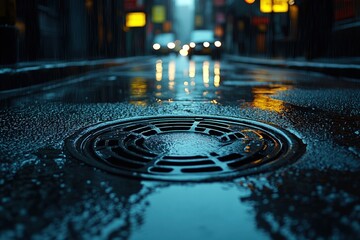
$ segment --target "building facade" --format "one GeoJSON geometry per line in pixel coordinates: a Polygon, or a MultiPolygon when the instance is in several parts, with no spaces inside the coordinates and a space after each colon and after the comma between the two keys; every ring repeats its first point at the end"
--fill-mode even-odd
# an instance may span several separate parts
{"type": "Polygon", "coordinates": [[[0,0],[0,31],[6,31],[2,35],[4,49],[9,49],[9,44],[14,43],[14,52],[5,54],[2,50],[4,64],[20,61],[27,61],[61,59],[65,60],[74,59],[102,58],[141,55],[145,55],[146,33],[146,26],[133,28],[126,28],[126,17],[128,12],[142,12],[147,16],[149,9],[149,5],[146,1],[134,0],[115,1],[108,0],[0,0]],[[13,27],[15,30],[16,39],[9,32],[9,26],[13,27]],[[16,60],[8,61],[13,55],[16,55],[16,60]],[[7,15],[13,15],[13,21],[9,21],[10,17],[7,15]],[[13,4],[13,9],[7,6],[13,4]],[[5,20],[1,15],[7,16],[5,20]]]}

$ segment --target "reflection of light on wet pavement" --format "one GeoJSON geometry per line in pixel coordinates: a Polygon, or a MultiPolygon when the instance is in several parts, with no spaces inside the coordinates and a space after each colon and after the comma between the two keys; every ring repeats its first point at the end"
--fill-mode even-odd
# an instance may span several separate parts
{"type": "Polygon", "coordinates": [[[209,87],[210,77],[209,67],[210,65],[208,61],[204,61],[203,64],[203,82],[205,87],[209,87]]]}
{"type": "Polygon", "coordinates": [[[214,85],[216,88],[220,87],[220,64],[219,62],[215,62],[214,67],[214,85]]]}
{"type": "Polygon", "coordinates": [[[174,90],[175,86],[175,82],[174,81],[170,81],[169,84],[169,90],[174,90]]]}
{"type": "Polygon", "coordinates": [[[132,101],[134,100],[130,101],[130,104],[141,106],[147,106],[148,105],[147,101],[132,101]]]}
{"type": "Polygon", "coordinates": [[[174,60],[173,60],[169,62],[168,75],[168,77],[170,81],[174,81],[175,80],[176,70],[176,64],[174,60]]]}
{"type": "Polygon", "coordinates": [[[196,72],[196,65],[194,61],[190,61],[189,64],[189,77],[191,78],[195,78],[196,72]]]}
{"type": "Polygon", "coordinates": [[[214,76],[214,86],[216,87],[220,87],[220,76],[214,76]]]}
{"type": "Polygon", "coordinates": [[[144,106],[148,105],[147,104],[147,102],[142,99],[146,99],[147,87],[147,83],[145,78],[140,77],[136,77],[136,78],[131,79],[130,84],[130,96],[131,100],[130,103],[137,105],[144,106]]]}
{"type": "Polygon", "coordinates": [[[176,72],[175,63],[174,61],[170,61],[169,64],[168,71],[169,79],[168,77],[169,83],[169,90],[174,90],[175,86],[175,76],[176,72]]]}
{"type": "Polygon", "coordinates": [[[283,91],[289,90],[292,87],[288,86],[277,86],[272,88],[268,87],[255,87],[251,90],[254,96],[254,100],[249,104],[254,107],[264,110],[270,111],[274,111],[279,113],[283,111],[285,107],[284,106],[284,102],[273,98],[269,97],[269,95],[273,95],[283,91]]]}
{"type": "Polygon", "coordinates": [[[163,61],[159,60],[157,61],[156,62],[156,79],[157,81],[161,81],[162,79],[163,71],[162,62],[163,61]]]}
{"type": "MultiPolygon", "coordinates": [[[[219,61],[211,61],[207,59],[200,61],[189,60],[181,57],[176,58],[170,57],[155,62],[156,66],[156,80],[153,86],[153,95],[158,99],[164,100],[171,98],[179,100],[205,100],[218,105],[218,102],[213,102],[212,99],[221,99],[217,96],[223,92],[218,91],[222,82],[220,69],[221,65],[219,61]]],[[[152,85],[147,87],[152,88],[152,85]]]]}
{"type": "Polygon", "coordinates": [[[271,98],[270,96],[291,88],[291,86],[282,84],[283,80],[279,81],[285,77],[280,75],[275,82],[266,70],[258,70],[257,73],[244,75],[239,80],[238,76],[234,78],[223,79],[223,74],[227,74],[226,70],[222,69],[223,65],[220,61],[212,61],[207,59],[190,61],[181,57],[179,58],[171,58],[156,61],[156,82],[152,85],[148,85],[146,89],[138,86],[136,91],[132,91],[132,101],[135,97],[142,101],[147,98],[148,91],[152,90],[152,93],[155,98],[167,102],[168,98],[177,101],[206,101],[212,104],[223,104],[223,99],[232,98],[248,106],[268,111],[279,112],[283,112],[285,107],[282,101],[271,98]]]}
{"type": "Polygon", "coordinates": [[[215,62],[214,67],[214,75],[220,75],[220,62],[215,62]]]}

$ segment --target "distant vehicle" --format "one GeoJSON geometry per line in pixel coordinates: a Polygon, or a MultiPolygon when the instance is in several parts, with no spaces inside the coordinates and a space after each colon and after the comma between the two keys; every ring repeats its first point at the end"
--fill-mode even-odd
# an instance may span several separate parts
{"type": "Polygon", "coordinates": [[[221,41],[217,40],[214,35],[214,32],[211,30],[195,30],[191,33],[188,53],[188,57],[191,59],[193,55],[210,55],[213,59],[220,58],[222,49],[221,47],[222,45],[221,41]]]}
{"type": "Polygon", "coordinates": [[[177,47],[176,45],[176,41],[175,34],[173,33],[160,33],[162,34],[157,34],[154,38],[153,44],[152,49],[153,47],[153,53],[159,55],[168,54],[172,52],[175,52],[177,47]]]}

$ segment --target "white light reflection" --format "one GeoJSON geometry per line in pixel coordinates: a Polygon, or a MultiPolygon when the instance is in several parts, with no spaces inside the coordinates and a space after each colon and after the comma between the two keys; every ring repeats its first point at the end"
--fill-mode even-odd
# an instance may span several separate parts
{"type": "Polygon", "coordinates": [[[174,90],[175,88],[175,74],[176,70],[175,61],[173,60],[169,62],[168,73],[169,85],[168,83],[169,89],[170,90],[174,90]]]}
{"type": "Polygon", "coordinates": [[[169,81],[169,90],[174,90],[175,86],[175,82],[173,81],[169,81]]]}
{"type": "Polygon", "coordinates": [[[156,63],[156,81],[160,81],[162,80],[162,76],[163,72],[162,62],[161,60],[157,60],[156,63]]]}
{"type": "Polygon", "coordinates": [[[165,97],[174,94],[179,99],[198,99],[198,98],[210,100],[212,104],[219,104],[219,101],[221,93],[219,90],[222,83],[221,69],[222,65],[219,61],[211,61],[207,59],[200,61],[188,60],[181,57],[175,59],[163,60],[159,59],[156,63],[156,80],[154,86],[154,94],[157,99],[164,100],[165,97]]]}
{"type": "Polygon", "coordinates": [[[203,64],[203,82],[205,87],[209,87],[210,77],[209,69],[210,65],[208,61],[204,61],[203,64]]]}
{"type": "Polygon", "coordinates": [[[169,81],[173,81],[175,80],[176,68],[176,64],[174,60],[173,60],[169,62],[168,75],[169,81]]]}
{"type": "Polygon", "coordinates": [[[220,87],[220,64],[219,62],[215,62],[214,67],[214,85],[216,88],[220,87]]]}
{"type": "Polygon", "coordinates": [[[216,88],[220,87],[220,76],[219,75],[215,75],[214,78],[214,85],[216,88]]]}
{"type": "Polygon", "coordinates": [[[196,72],[196,65],[194,61],[190,61],[189,64],[189,77],[191,78],[195,78],[196,72]]]}

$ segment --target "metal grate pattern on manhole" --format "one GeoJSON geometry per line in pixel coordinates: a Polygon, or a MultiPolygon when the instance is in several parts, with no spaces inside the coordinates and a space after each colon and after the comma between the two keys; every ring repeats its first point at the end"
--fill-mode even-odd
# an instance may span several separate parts
{"type": "Polygon", "coordinates": [[[290,133],[271,125],[246,119],[209,116],[162,116],[135,118],[101,123],[83,129],[66,139],[65,146],[71,155],[91,165],[116,174],[146,179],[176,181],[196,181],[219,180],[247,175],[273,169],[283,164],[297,160],[304,151],[305,147],[300,140],[290,133]]]}

